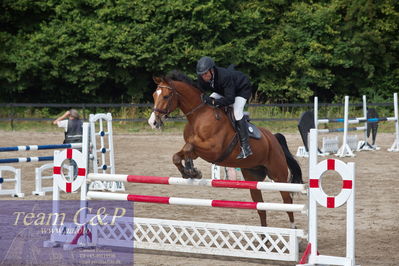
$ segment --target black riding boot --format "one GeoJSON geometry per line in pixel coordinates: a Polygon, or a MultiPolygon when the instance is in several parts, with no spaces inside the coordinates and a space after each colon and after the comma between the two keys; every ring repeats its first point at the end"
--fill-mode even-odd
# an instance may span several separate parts
{"type": "Polygon", "coordinates": [[[243,159],[253,154],[250,147],[248,137],[248,131],[246,126],[246,122],[244,118],[243,118],[240,120],[236,121],[237,133],[238,131],[241,146],[241,150],[240,154],[235,158],[237,159],[243,159]]]}

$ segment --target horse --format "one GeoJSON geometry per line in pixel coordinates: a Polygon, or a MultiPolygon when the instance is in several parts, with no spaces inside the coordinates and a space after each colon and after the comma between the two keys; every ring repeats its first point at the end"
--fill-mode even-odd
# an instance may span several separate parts
{"type": "MultiPolygon", "coordinates": [[[[181,150],[173,155],[173,162],[181,174],[183,178],[202,178],[201,172],[194,167],[193,160],[199,157],[211,163],[215,163],[220,166],[240,168],[246,181],[263,181],[267,176],[275,182],[303,183],[301,167],[289,151],[285,137],[281,133],[273,134],[265,128],[259,128],[261,133],[260,139],[250,138],[249,143],[254,154],[244,159],[235,159],[240,151],[240,145],[235,140],[237,135],[225,111],[221,109],[205,104],[202,100],[202,92],[190,78],[178,71],[173,71],[163,77],[154,77],[153,79],[157,86],[153,94],[154,104],[153,111],[148,121],[152,128],[162,128],[164,121],[170,113],[179,108],[184,113],[188,122],[185,126],[183,135],[185,143],[181,150]]],[[[263,202],[261,190],[251,189],[250,194],[253,202],[263,202]]],[[[294,203],[290,192],[280,191],[284,203],[289,204],[294,203]]],[[[267,226],[266,211],[259,210],[258,214],[260,219],[261,226],[267,226]]],[[[293,212],[287,212],[292,228],[295,228],[293,212]]]]}

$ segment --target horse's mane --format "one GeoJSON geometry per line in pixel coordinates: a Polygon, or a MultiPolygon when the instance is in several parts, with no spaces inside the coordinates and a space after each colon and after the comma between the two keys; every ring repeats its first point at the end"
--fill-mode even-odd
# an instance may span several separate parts
{"type": "Polygon", "coordinates": [[[165,77],[166,80],[179,81],[186,83],[190,85],[199,90],[201,90],[200,89],[196,81],[194,81],[186,75],[183,73],[177,70],[173,70],[169,72],[165,77]]]}

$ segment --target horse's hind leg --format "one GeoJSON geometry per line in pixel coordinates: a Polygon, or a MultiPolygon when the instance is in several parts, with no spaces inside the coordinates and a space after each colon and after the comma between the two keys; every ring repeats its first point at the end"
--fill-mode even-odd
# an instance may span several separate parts
{"type": "MultiPolygon", "coordinates": [[[[293,200],[290,192],[285,192],[281,191],[280,193],[283,199],[283,202],[286,204],[292,204],[293,202],[293,200]]],[[[293,212],[287,212],[291,224],[291,228],[294,229],[296,229],[295,221],[294,220],[294,216],[293,212]]]]}
{"type": "MultiPolygon", "coordinates": [[[[262,171],[257,171],[250,169],[245,169],[241,169],[244,179],[247,181],[256,181],[263,180],[265,177],[265,169],[262,171]]],[[[250,191],[251,197],[254,202],[263,202],[263,199],[262,194],[260,190],[255,190],[251,189],[250,191]]],[[[260,219],[261,225],[262,226],[266,227],[267,225],[266,215],[266,211],[262,210],[258,210],[258,214],[260,219]]]]}
{"type": "Polygon", "coordinates": [[[181,173],[183,178],[198,178],[196,179],[202,178],[202,174],[198,169],[194,168],[193,159],[195,159],[198,157],[194,154],[192,145],[188,143],[186,143],[180,151],[173,155],[173,162],[180,172],[181,173]],[[184,159],[185,163],[183,167],[182,161],[183,161],[184,159]]]}

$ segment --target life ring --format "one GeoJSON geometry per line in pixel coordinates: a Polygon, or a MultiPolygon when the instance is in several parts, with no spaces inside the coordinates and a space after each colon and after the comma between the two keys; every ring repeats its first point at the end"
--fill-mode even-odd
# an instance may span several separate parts
{"type": "Polygon", "coordinates": [[[67,149],[55,154],[54,158],[53,175],[54,181],[57,184],[58,188],[67,193],[70,193],[76,191],[81,187],[85,180],[86,174],[87,172],[83,165],[84,163],[83,153],[76,149],[67,149]],[[61,170],[62,168],[62,163],[66,160],[64,159],[69,159],[74,160],[76,164],[78,169],[76,178],[72,181],[67,181],[64,175],[61,170]]]}
{"type": "Polygon", "coordinates": [[[353,191],[353,169],[347,164],[339,160],[331,159],[326,160],[322,161],[315,166],[315,172],[313,178],[309,180],[309,188],[313,194],[316,201],[321,205],[328,208],[336,208],[341,206],[346,203],[348,199],[353,191]],[[342,179],[343,183],[341,192],[337,196],[333,197],[327,195],[323,190],[320,184],[320,179],[323,174],[328,170],[332,170],[338,172],[342,179]]]}

